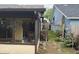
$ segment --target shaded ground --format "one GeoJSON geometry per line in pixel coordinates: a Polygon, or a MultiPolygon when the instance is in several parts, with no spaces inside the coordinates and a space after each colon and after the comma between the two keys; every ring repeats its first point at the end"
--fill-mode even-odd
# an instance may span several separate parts
{"type": "Polygon", "coordinates": [[[57,54],[61,52],[60,46],[57,44],[55,43],[57,42],[52,41],[54,42],[48,42],[48,44],[46,48],[48,54],[49,53],[57,53],[57,54]]]}
{"type": "Polygon", "coordinates": [[[75,54],[76,53],[74,49],[70,48],[65,48],[61,47],[61,44],[54,41],[52,42],[49,41],[47,44],[46,48],[45,49],[42,45],[40,49],[39,47],[39,51],[40,55],[41,53],[44,54],[75,54]]]}
{"type": "Polygon", "coordinates": [[[49,42],[48,40],[47,45],[40,45],[39,49],[39,53],[42,54],[75,54],[76,52],[73,48],[63,47],[62,48],[61,42],[57,42],[52,38],[56,38],[55,34],[54,36],[53,34],[50,30],[48,34],[48,38],[49,42]]]}

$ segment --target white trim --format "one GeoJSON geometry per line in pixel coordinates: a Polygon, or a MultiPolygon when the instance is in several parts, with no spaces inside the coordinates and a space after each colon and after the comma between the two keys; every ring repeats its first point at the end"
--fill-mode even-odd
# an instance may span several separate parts
{"type": "Polygon", "coordinates": [[[69,17],[64,14],[59,8],[55,6],[56,9],[68,19],[79,19],[79,17],[69,17]]]}
{"type": "Polygon", "coordinates": [[[67,19],[79,19],[79,17],[67,17],[67,19]]]}
{"type": "Polygon", "coordinates": [[[55,6],[56,9],[67,18],[67,16],[59,9],[55,6]]]}

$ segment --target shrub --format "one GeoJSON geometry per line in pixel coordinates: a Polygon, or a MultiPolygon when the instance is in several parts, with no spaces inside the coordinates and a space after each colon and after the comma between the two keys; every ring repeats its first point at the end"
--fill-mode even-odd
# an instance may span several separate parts
{"type": "Polygon", "coordinates": [[[61,35],[62,36],[60,29],[59,31],[58,29],[55,33],[56,36],[55,41],[60,42],[62,41],[61,35]]]}
{"type": "Polygon", "coordinates": [[[63,39],[60,37],[58,37],[54,40],[57,42],[63,42],[63,39]]]}
{"type": "Polygon", "coordinates": [[[71,36],[67,36],[63,39],[64,41],[62,44],[63,47],[71,47],[75,44],[72,44],[72,41],[73,37],[71,36]]]}
{"type": "Polygon", "coordinates": [[[57,30],[56,33],[57,38],[58,37],[62,36],[62,34],[60,30],[57,30]]]}
{"type": "Polygon", "coordinates": [[[77,50],[79,50],[79,34],[75,39],[74,44],[74,48],[77,50]]]}

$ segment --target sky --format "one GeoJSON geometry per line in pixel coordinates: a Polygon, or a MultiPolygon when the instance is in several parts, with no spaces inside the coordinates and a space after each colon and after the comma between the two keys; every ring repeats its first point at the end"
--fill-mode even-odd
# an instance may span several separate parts
{"type": "Polygon", "coordinates": [[[75,3],[79,4],[79,1],[77,0],[0,0],[0,4],[13,4],[26,5],[32,5],[39,4],[40,5],[41,4],[45,5],[46,8],[52,8],[53,4],[75,4],[75,3]]]}
{"type": "Polygon", "coordinates": [[[9,4],[7,3],[12,4],[52,4],[53,0],[0,0],[0,4],[4,4],[2,3],[6,4],[4,3],[9,4]]]}
{"type": "Polygon", "coordinates": [[[34,4],[39,5],[37,4],[41,5],[41,4],[45,5],[46,8],[52,8],[52,4],[53,6],[52,2],[54,1],[50,0],[0,0],[0,4],[13,4],[26,5],[36,5],[34,4]]]}

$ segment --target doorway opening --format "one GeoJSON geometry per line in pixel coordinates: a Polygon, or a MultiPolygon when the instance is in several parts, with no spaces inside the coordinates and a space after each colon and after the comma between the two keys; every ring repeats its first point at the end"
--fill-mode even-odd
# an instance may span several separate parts
{"type": "Polygon", "coordinates": [[[23,36],[25,44],[26,43],[28,43],[31,44],[29,43],[34,44],[35,40],[35,24],[34,20],[24,20],[23,23],[23,36]]]}

